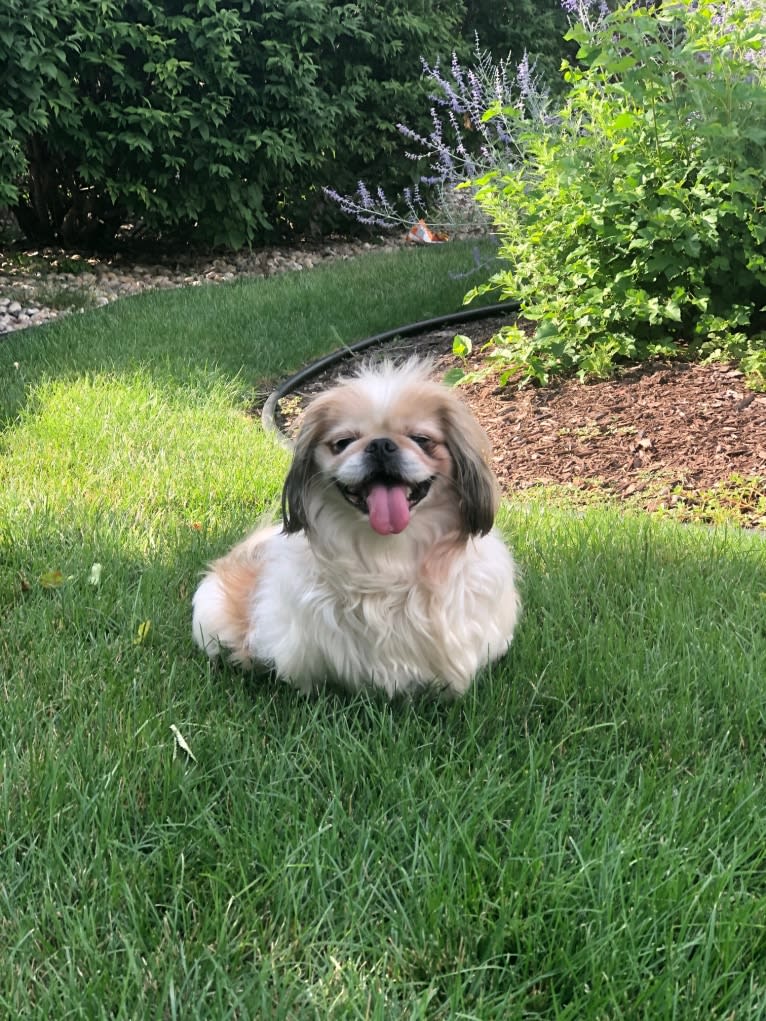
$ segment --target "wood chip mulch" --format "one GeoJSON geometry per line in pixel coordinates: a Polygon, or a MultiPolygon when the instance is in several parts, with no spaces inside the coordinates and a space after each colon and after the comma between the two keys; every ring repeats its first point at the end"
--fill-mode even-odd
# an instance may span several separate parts
{"type": "MultiPolygon", "coordinates": [[[[598,492],[651,511],[667,508],[683,518],[683,508],[697,506],[697,518],[716,520],[716,508],[728,507],[729,519],[751,527],[766,528],[766,395],[748,389],[741,371],[729,364],[703,365],[680,362],[659,362],[627,369],[618,378],[584,384],[570,379],[543,387],[498,386],[495,377],[459,387],[459,393],[481,423],[492,441],[494,467],[504,491],[509,494],[540,485],[564,485],[578,491],[585,498],[598,492]]],[[[382,350],[389,357],[420,355],[432,357],[436,379],[460,363],[452,353],[453,336],[459,332],[472,338],[474,354],[467,367],[482,365],[476,353],[506,320],[491,319],[440,330],[386,345],[382,350]]],[[[289,434],[305,401],[354,367],[346,362],[329,370],[281,402],[277,423],[289,434]]]]}

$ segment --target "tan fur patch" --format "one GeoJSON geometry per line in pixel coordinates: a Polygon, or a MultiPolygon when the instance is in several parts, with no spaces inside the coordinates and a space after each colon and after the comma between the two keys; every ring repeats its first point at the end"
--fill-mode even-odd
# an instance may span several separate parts
{"type": "Polygon", "coordinates": [[[226,555],[213,563],[212,571],[219,580],[223,594],[229,623],[235,636],[231,650],[234,657],[238,659],[246,659],[248,655],[245,646],[245,641],[251,625],[251,611],[253,600],[263,569],[261,542],[256,542],[250,537],[235,547],[226,555]]]}

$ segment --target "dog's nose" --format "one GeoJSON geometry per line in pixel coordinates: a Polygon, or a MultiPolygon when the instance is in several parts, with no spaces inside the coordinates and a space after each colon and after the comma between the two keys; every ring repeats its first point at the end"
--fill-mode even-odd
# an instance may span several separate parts
{"type": "Polygon", "coordinates": [[[399,449],[396,443],[391,439],[387,437],[373,439],[366,447],[364,452],[369,455],[381,464],[385,464],[399,449]]]}

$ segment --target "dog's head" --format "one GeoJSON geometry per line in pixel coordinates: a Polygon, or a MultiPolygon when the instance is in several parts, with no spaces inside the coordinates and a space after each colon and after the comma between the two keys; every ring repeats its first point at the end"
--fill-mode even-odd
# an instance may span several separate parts
{"type": "Polygon", "coordinates": [[[429,379],[427,364],[411,360],[398,366],[387,363],[366,369],[315,399],[308,407],[297,438],[293,462],[282,494],[284,530],[289,533],[316,529],[322,509],[329,505],[356,521],[366,519],[373,530],[382,535],[402,533],[420,515],[438,515],[445,531],[457,531],[463,538],[486,534],[491,529],[497,508],[497,485],[488,464],[489,446],[485,433],[454,393],[429,379]]]}

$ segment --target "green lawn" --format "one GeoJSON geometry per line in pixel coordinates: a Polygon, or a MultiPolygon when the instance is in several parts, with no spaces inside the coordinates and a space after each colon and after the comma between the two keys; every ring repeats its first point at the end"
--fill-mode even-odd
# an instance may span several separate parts
{"type": "Polygon", "coordinates": [[[711,531],[598,508],[577,514],[559,504],[509,505],[500,518],[521,566],[525,612],[510,654],[460,704],[386,703],[374,696],[305,698],[270,680],[207,664],[190,642],[190,600],[200,568],[277,503],[287,456],[245,411],[254,393],[316,354],[398,323],[456,309],[467,284],[449,275],[472,261],[468,248],[384,254],[267,281],[147,295],[0,341],[0,768],[0,1009],[7,1018],[392,1019],[766,1018],[766,560],[763,537],[722,528],[711,531]]]}

